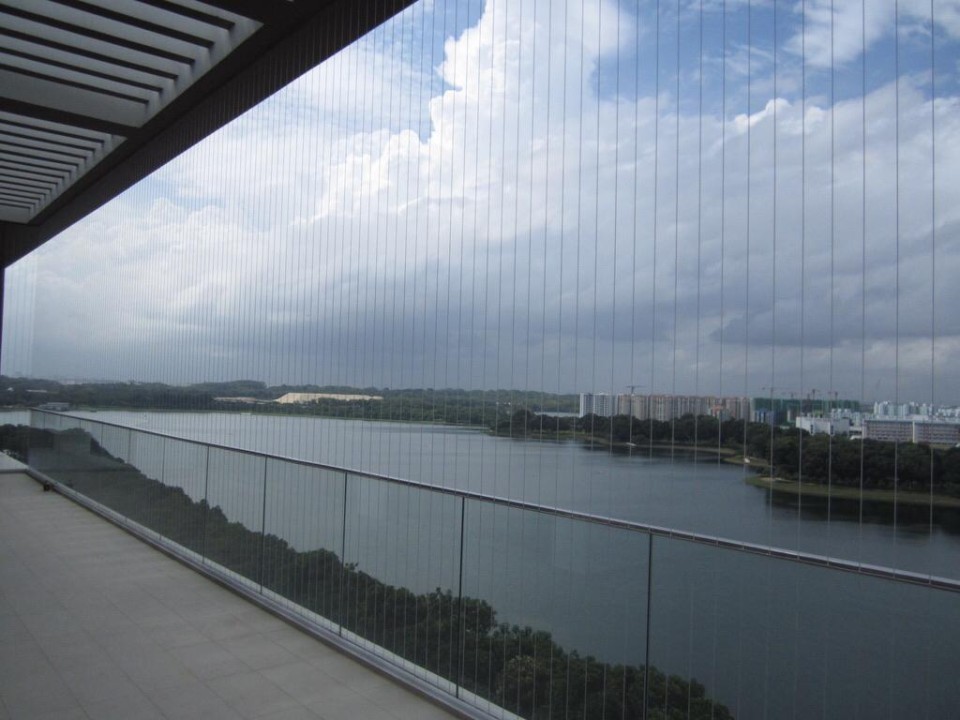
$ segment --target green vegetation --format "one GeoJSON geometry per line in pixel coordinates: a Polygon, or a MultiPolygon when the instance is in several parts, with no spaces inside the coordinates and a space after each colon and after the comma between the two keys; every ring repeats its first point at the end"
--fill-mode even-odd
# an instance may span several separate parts
{"type": "Polygon", "coordinates": [[[66,402],[72,406],[90,408],[180,410],[185,411],[239,411],[266,414],[318,416],[352,419],[439,423],[493,428],[519,406],[543,413],[575,412],[578,407],[578,396],[509,390],[421,389],[358,388],[339,386],[268,386],[261,382],[246,380],[218,383],[203,383],[185,386],[172,386],[159,383],[96,383],[64,384],[47,380],[23,379],[0,376],[0,404],[10,407],[29,407],[49,402],[66,402]],[[356,394],[378,396],[383,400],[351,401],[327,399],[301,404],[280,404],[273,401],[291,392],[356,394]]]}
{"type": "Polygon", "coordinates": [[[799,434],[796,430],[776,435],[773,442],[774,475],[791,480],[800,480],[804,483],[820,483],[859,488],[861,476],[867,489],[905,491],[926,494],[932,493],[960,498],[960,448],[938,448],[923,444],[881,442],[874,440],[851,440],[845,437],[799,434]]]}
{"type": "Polygon", "coordinates": [[[771,478],[767,475],[761,476],[756,475],[747,477],[746,482],[751,485],[794,496],[818,497],[857,501],[892,503],[896,500],[897,504],[928,507],[932,504],[937,507],[960,508],[960,498],[919,492],[872,489],[862,489],[858,487],[824,484],[801,483],[780,478],[771,478]]]}
{"type": "Polygon", "coordinates": [[[883,442],[874,440],[852,440],[844,436],[811,435],[805,431],[737,420],[719,421],[713,417],[687,415],[672,421],[639,420],[627,416],[605,417],[590,415],[580,418],[555,418],[520,410],[496,426],[497,434],[536,439],[575,437],[619,451],[641,452],[659,447],[692,448],[729,456],[751,458],[753,468],[781,478],[815,485],[819,484],[855,488],[862,486],[869,490],[893,490],[960,497],[960,447],[942,448],[921,444],[883,442]]]}
{"type": "Polygon", "coordinates": [[[560,647],[546,631],[498,622],[496,610],[483,600],[456,596],[448,588],[420,594],[382,582],[354,564],[344,563],[332,548],[298,551],[276,535],[263,535],[228,519],[220,508],[192,500],[183,490],[165,485],[142,474],[138,469],[108,454],[84,431],[72,430],[56,433],[36,429],[0,427],[0,440],[30,454],[31,464],[86,496],[318,614],[342,625],[347,629],[521,716],[541,718],[643,718],[645,702],[649,719],[725,720],[733,717],[726,707],[710,700],[702,683],[668,675],[655,668],[608,664],[560,647]]]}

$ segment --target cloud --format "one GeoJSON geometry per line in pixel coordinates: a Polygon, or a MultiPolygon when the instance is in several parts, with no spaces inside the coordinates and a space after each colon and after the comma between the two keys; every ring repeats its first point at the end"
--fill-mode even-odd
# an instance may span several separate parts
{"type": "MultiPolygon", "coordinates": [[[[553,3],[486,3],[481,14],[445,37],[416,40],[432,10],[416,6],[219,132],[51,243],[9,273],[4,371],[190,382],[251,376],[273,382],[402,386],[520,387],[617,392],[637,381],[659,391],[756,392],[763,386],[837,388],[856,397],[867,372],[871,387],[902,387],[924,399],[932,379],[953,403],[960,376],[949,355],[960,339],[955,278],[960,268],[960,100],[950,94],[931,99],[921,73],[884,74],[863,97],[847,92],[831,104],[826,93],[781,80],[774,96],[767,36],[753,48],[752,104],[739,103],[746,87],[735,71],[743,53],[730,52],[727,67],[705,63],[703,112],[686,98],[699,90],[700,77],[681,73],[681,99],[673,95],[676,49],[663,42],[659,81],[651,82],[649,17],[630,14],[611,2],[589,2],[560,12],[553,3]],[[413,50],[436,46],[435,62],[423,63],[413,50]],[[931,204],[933,159],[937,158],[936,218],[931,204]],[[720,86],[732,101],[721,117],[720,86]]],[[[807,0],[807,59],[820,64],[829,3],[807,0]]],[[[858,5],[835,1],[834,28],[860,36],[858,5]]],[[[871,6],[867,35],[876,44],[891,32],[886,5],[871,6]]],[[[944,37],[954,38],[952,3],[936,6],[944,37]]],[[[789,52],[794,51],[800,15],[783,13],[789,52]]],[[[731,25],[743,26],[745,6],[730,2],[731,25]]],[[[903,17],[922,18],[920,5],[901,3],[903,17]]],[[[690,7],[681,18],[692,34],[699,16],[690,7]]]]}
{"type": "MultiPolygon", "coordinates": [[[[898,24],[903,34],[918,32],[928,36],[931,19],[931,4],[929,0],[838,0],[806,0],[804,6],[806,29],[796,33],[788,40],[788,48],[796,54],[805,53],[808,63],[815,68],[826,68],[851,62],[861,56],[865,47],[868,52],[881,40],[894,37],[898,24]]],[[[951,41],[960,37],[960,2],[956,0],[933,0],[933,22],[951,41]]]]}

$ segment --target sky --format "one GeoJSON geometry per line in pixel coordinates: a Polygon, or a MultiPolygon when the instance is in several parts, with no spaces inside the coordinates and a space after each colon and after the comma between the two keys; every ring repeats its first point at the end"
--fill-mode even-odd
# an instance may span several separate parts
{"type": "Polygon", "coordinates": [[[637,392],[838,397],[960,404],[960,52],[960,0],[665,0],[650,2],[511,0],[434,1],[413,6],[138,184],[6,271],[2,372],[27,376],[180,383],[247,378],[271,383],[399,387],[521,388],[551,392],[637,392]]]}

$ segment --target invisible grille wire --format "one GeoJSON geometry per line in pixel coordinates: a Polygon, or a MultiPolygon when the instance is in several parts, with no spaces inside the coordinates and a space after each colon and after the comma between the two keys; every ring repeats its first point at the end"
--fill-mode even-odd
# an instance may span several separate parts
{"type": "MultiPolygon", "coordinates": [[[[753,2],[748,0],[746,20],[747,49],[746,104],[746,115],[748,119],[746,134],[746,171],[745,175],[746,191],[745,205],[746,243],[745,257],[744,342],[744,383],[743,392],[746,396],[749,392],[749,374],[750,366],[749,355],[751,320],[750,293],[751,285],[751,244],[752,216],[751,209],[752,187],[751,183],[752,171],[752,155],[753,125],[749,120],[752,116],[753,110],[751,102],[753,90],[753,39],[752,34],[753,2]]],[[[743,432],[743,456],[747,457],[747,426],[745,422],[743,432]]]]}
{"type": "MultiPolygon", "coordinates": [[[[866,335],[867,279],[866,269],[867,247],[867,138],[866,91],[867,83],[866,0],[862,0],[861,7],[861,140],[861,225],[860,229],[861,241],[861,301],[860,316],[861,320],[860,335],[860,401],[862,406],[866,401],[866,359],[867,339],[866,335]]],[[[865,462],[866,458],[865,444],[861,442],[859,457],[859,471],[858,524],[858,560],[863,561],[863,551],[865,462]]]]}
{"type": "MultiPolygon", "coordinates": [[[[895,316],[894,388],[895,405],[900,405],[900,362],[901,348],[900,344],[901,282],[901,207],[900,184],[900,123],[901,111],[900,78],[901,56],[900,27],[900,13],[899,0],[894,1],[894,43],[895,73],[894,86],[895,94],[894,117],[894,176],[895,189],[894,198],[895,218],[894,222],[895,244],[895,282],[894,286],[895,316]]],[[[896,438],[894,445],[894,464],[893,535],[892,563],[896,564],[898,545],[898,508],[900,477],[900,439],[896,438]]]]}
{"type": "MultiPolygon", "coordinates": [[[[490,2],[417,4],[116,200],[113,219],[92,218],[6,274],[6,321],[33,313],[4,338],[4,371],[16,357],[26,374],[52,372],[58,316],[82,309],[101,362],[77,339],[76,375],[172,384],[249,378],[292,389],[383,394],[384,401],[282,409],[299,417],[224,412],[208,419],[211,436],[344,466],[723,537],[934,575],[955,574],[956,550],[940,508],[942,449],[893,440],[891,503],[877,499],[878,446],[783,426],[799,415],[831,423],[846,411],[888,399],[899,414],[916,399],[955,404],[947,277],[956,263],[949,218],[952,126],[944,116],[956,93],[948,68],[956,42],[937,8],[896,3],[890,16],[864,2],[803,1],[795,14],[776,4],[711,2],[490,2]],[[88,257],[71,277],[68,240],[86,241],[103,231],[101,266],[115,264],[116,285],[94,286],[88,257]],[[605,398],[605,410],[570,419],[579,392],[605,398]],[[726,451],[764,461],[759,472],[723,463],[726,451]],[[724,392],[754,398],[726,422],[724,392]],[[485,424],[488,434],[438,428],[437,421],[485,424]],[[692,398],[692,434],[679,408],[692,398]],[[778,489],[777,477],[802,481],[778,489]]],[[[339,500],[370,523],[347,531],[337,556],[410,595],[346,574],[340,611],[366,641],[385,642],[396,616],[410,621],[396,652],[511,712],[524,709],[526,671],[549,716],[586,714],[579,703],[596,677],[600,712],[628,717],[630,667],[644,665],[646,706],[697,716],[692,685],[673,693],[655,670],[703,680],[709,700],[747,714],[842,714],[848,708],[824,687],[810,694],[802,667],[813,656],[827,685],[851,655],[825,644],[809,652],[805,638],[827,638],[850,619],[839,609],[810,620],[814,571],[781,576],[779,561],[707,550],[662,536],[618,553],[618,529],[462,498],[462,514],[450,498],[351,475],[339,500]],[[482,622],[482,606],[420,602],[431,583],[457,593],[461,576],[464,595],[490,603],[502,620],[550,633],[556,645],[530,643],[506,631],[463,642],[464,627],[482,622]],[[602,617],[610,624],[579,633],[571,617],[602,617]],[[461,555],[450,542],[461,522],[469,544],[461,555]],[[654,586],[629,584],[649,570],[654,586]]],[[[361,30],[387,3],[337,9],[311,51],[361,30]]],[[[182,435],[196,427],[189,392],[177,389],[165,402],[181,413],[149,414],[154,427],[182,435]]],[[[853,641],[861,665],[910,639],[901,630],[895,639],[853,641]]],[[[242,485],[243,463],[224,463],[214,454],[217,493],[242,485]]],[[[278,59],[264,72],[274,82],[300,63],[296,52],[278,59]]],[[[293,472],[305,515],[322,500],[293,472]]],[[[181,455],[170,443],[156,464],[169,477],[181,455]]],[[[866,596],[878,580],[830,584],[866,596]]],[[[850,701],[863,715],[876,708],[861,687],[850,701]]],[[[267,571],[288,572],[276,552],[261,558],[267,571]]],[[[265,517],[276,524],[272,468],[265,517]]],[[[919,682],[934,717],[935,682],[919,682]]],[[[236,502],[245,518],[257,504],[246,496],[236,502]]],[[[246,86],[231,100],[241,106],[256,90],[246,86]]]]}
{"type": "MultiPolygon", "coordinates": [[[[930,277],[931,281],[930,296],[930,403],[933,407],[937,402],[937,371],[936,354],[938,298],[937,293],[937,171],[937,130],[936,117],[938,109],[936,66],[936,32],[934,0],[931,0],[929,12],[930,18],[930,159],[930,256],[931,266],[930,277]]],[[[930,496],[929,533],[934,534],[934,465],[933,450],[931,446],[930,473],[930,496]]]]}

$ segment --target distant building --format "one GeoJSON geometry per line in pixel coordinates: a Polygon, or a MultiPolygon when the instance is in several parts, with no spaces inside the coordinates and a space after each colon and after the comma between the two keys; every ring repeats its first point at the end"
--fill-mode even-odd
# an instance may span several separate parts
{"type": "Polygon", "coordinates": [[[873,417],[863,421],[863,438],[892,442],[914,442],[947,445],[954,445],[960,442],[960,423],[937,421],[924,418],[893,419],[873,417]]]}
{"type": "Polygon", "coordinates": [[[812,434],[843,435],[848,435],[851,430],[851,423],[850,419],[845,417],[836,418],[824,418],[805,416],[800,416],[795,419],[795,426],[799,429],[803,430],[812,434]]]}
{"type": "Polygon", "coordinates": [[[722,421],[729,420],[740,420],[748,417],[750,413],[750,399],[746,397],[723,397],[714,399],[709,411],[710,415],[717,418],[722,421]]]}
{"type": "Polygon", "coordinates": [[[759,409],[754,409],[751,414],[751,422],[758,423],[769,425],[776,425],[778,422],[778,415],[777,411],[769,408],[763,408],[759,409]]]}
{"type": "Polygon", "coordinates": [[[70,410],[70,404],[67,402],[47,402],[37,406],[37,409],[58,412],[64,412],[70,410]]]}
{"type": "Polygon", "coordinates": [[[377,396],[358,394],[324,393],[312,393],[292,392],[284,395],[274,401],[281,404],[300,404],[314,402],[321,400],[332,400],[345,402],[366,401],[383,401],[383,396],[377,396]]]}
{"type": "Polygon", "coordinates": [[[759,422],[794,423],[796,418],[805,416],[818,417],[830,417],[836,414],[847,415],[861,412],[860,402],[856,400],[844,399],[831,392],[825,397],[813,397],[815,391],[811,391],[810,396],[798,397],[794,394],[789,397],[753,397],[750,402],[750,417],[759,422]],[[759,417],[764,420],[755,419],[759,417]]]}
{"type": "Polygon", "coordinates": [[[613,417],[617,412],[618,396],[606,394],[580,393],[580,418],[592,414],[603,417],[613,417]]]}
{"type": "Polygon", "coordinates": [[[913,442],[913,421],[896,419],[876,418],[864,419],[863,428],[863,438],[867,439],[891,442],[913,442]]]}
{"type": "Polygon", "coordinates": [[[960,423],[928,421],[922,422],[914,421],[914,442],[942,445],[956,445],[960,440],[960,423]]]}
{"type": "Polygon", "coordinates": [[[631,394],[623,393],[619,395],[580,393],[580,418],[590,414],[606,417],[617,415],[631,416],[640,420],[655,420],[665,422],[687,415],[716,417],[721,420],[740,419],[749,416],[750,398],[741,397],[692,396],[661,394],[631,394]]]}

